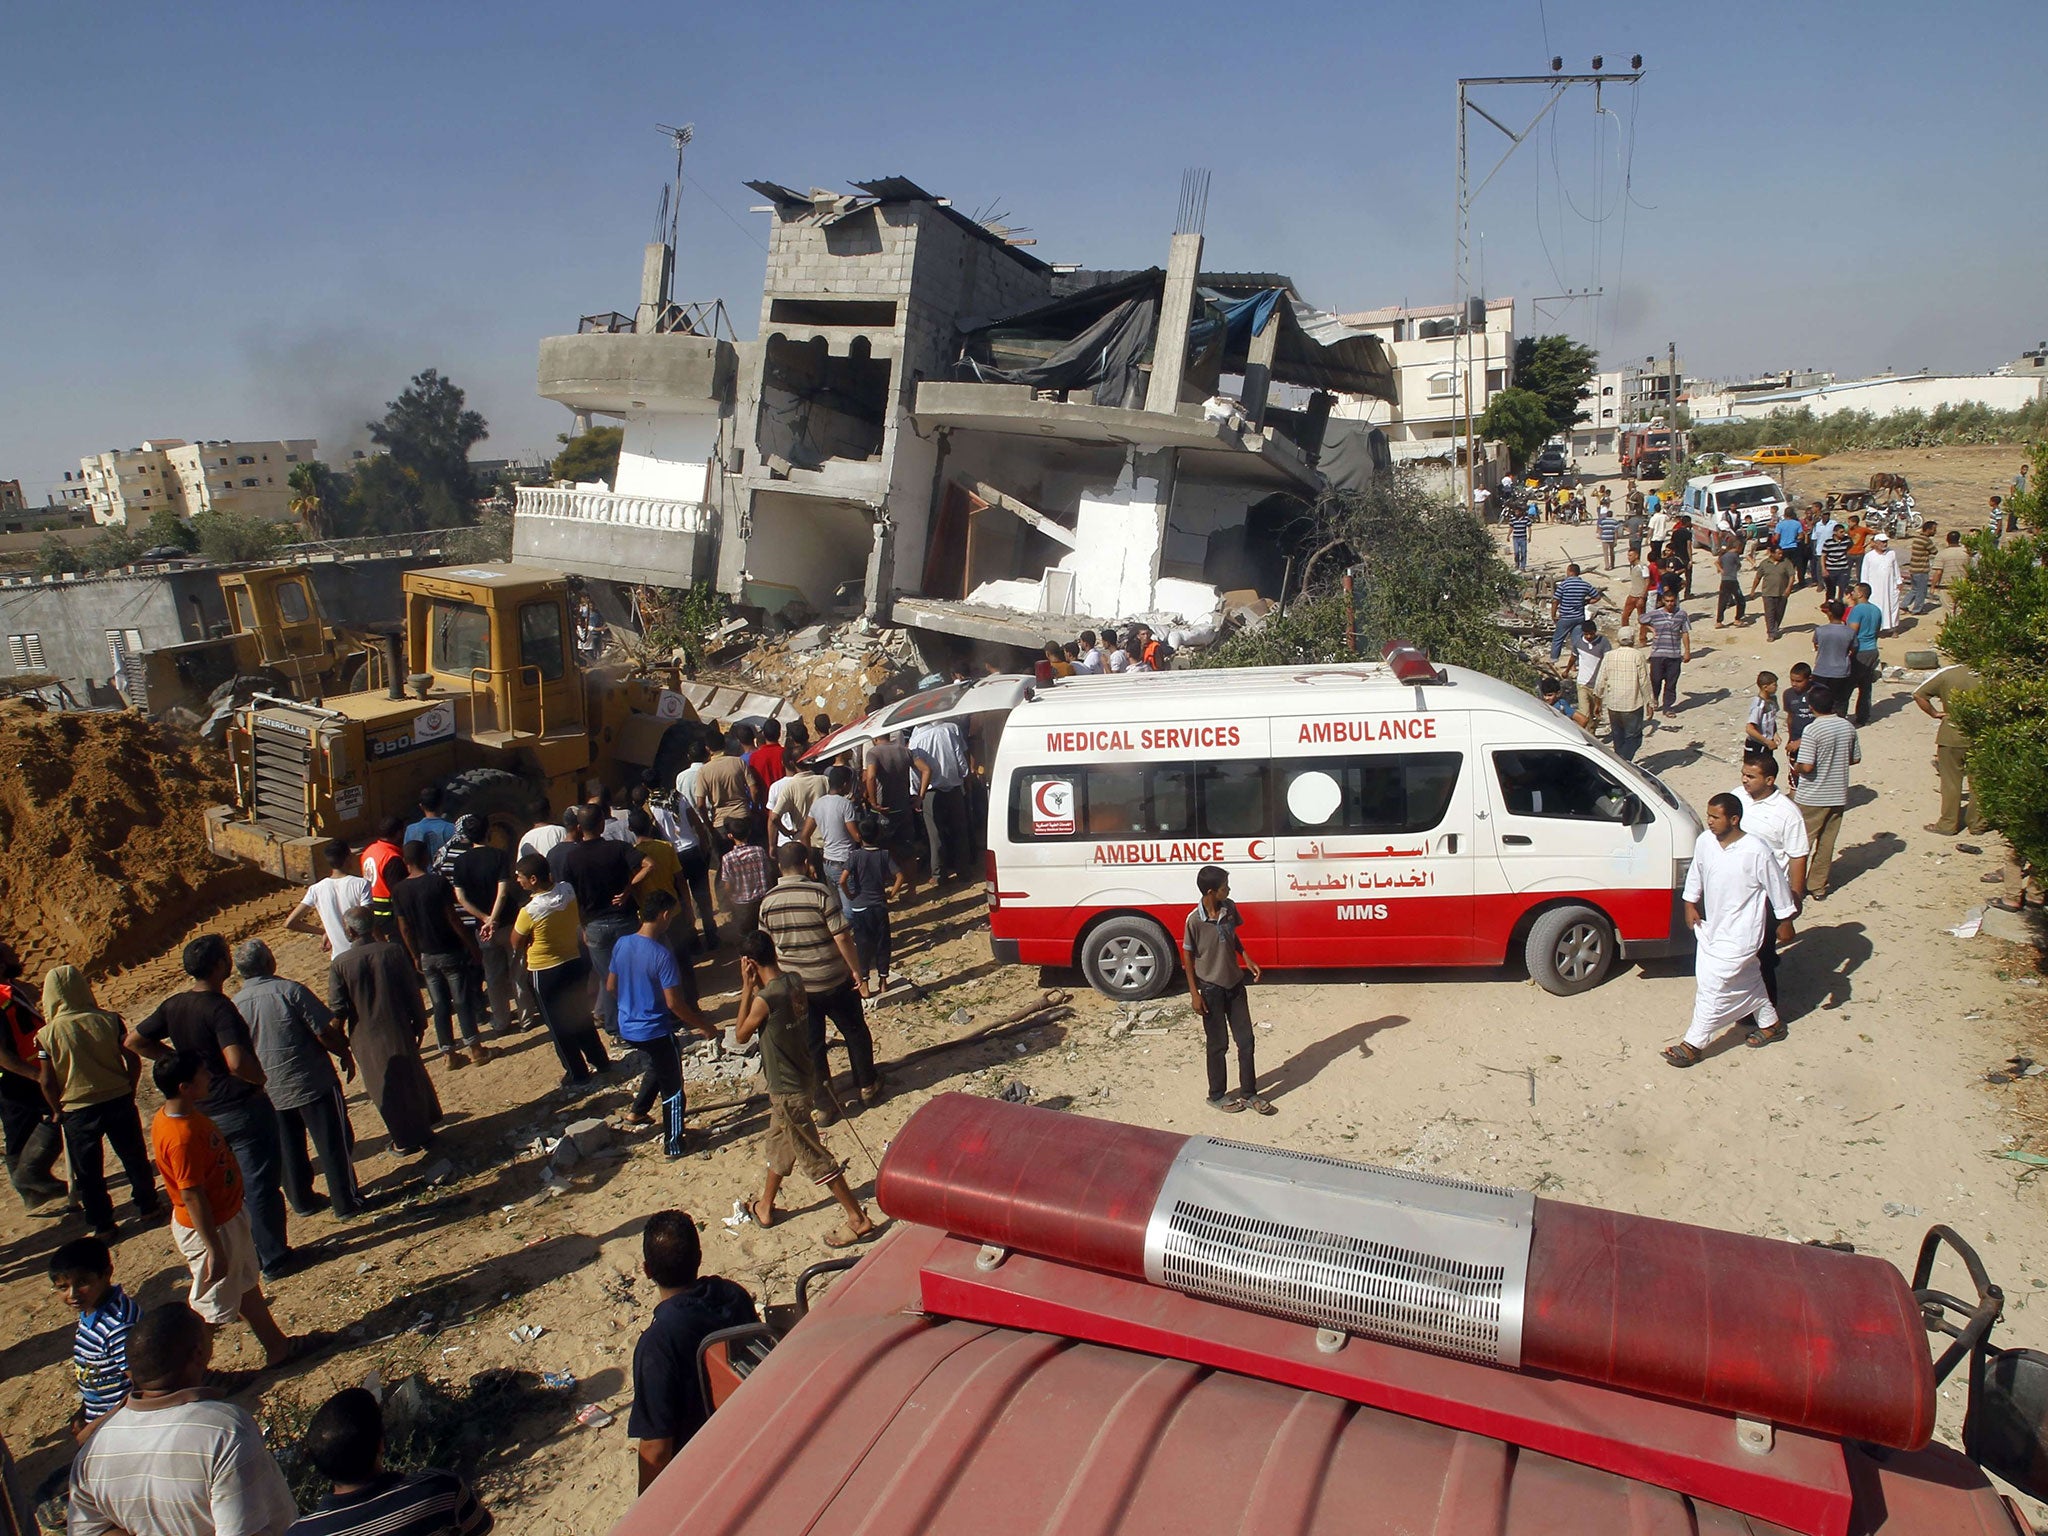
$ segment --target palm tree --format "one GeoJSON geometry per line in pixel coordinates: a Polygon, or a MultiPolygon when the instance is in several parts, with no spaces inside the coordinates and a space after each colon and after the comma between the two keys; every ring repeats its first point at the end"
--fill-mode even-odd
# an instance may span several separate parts
{"type": "Polygon", "coordinates": [[[287,509],[303,524],[309,539],[322,540],[332,537],[328,503],[328,473],[325,464],[315,461],[298,464],[288,474],[288,485],[292,493],[287,509]]]}

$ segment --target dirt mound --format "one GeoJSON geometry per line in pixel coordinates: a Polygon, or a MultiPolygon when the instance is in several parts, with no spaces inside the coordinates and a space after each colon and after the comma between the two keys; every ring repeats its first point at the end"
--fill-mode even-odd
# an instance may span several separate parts
{"type": "Polygon", "coordinates": [[[220,757],[189,745],[136,714],[49,713],[29,701],[0,701],[0,934],[14,944],[33,977],[52,964],[69,962],[97,975],[134,962],[183,933],[210,908],[271,884],[257,871],[213,855],[205,844],[203,809],[232,797],[220,757]]]}

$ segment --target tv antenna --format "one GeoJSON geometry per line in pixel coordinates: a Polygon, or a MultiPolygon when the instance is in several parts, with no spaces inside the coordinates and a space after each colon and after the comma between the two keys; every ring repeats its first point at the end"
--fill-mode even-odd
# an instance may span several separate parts
{"type": "Polygon", "coordinates": [[[679,127],[657,124],[657,129],[672,141],[676,158],[675,179],[672,187],[665,187],[657,217],[656,241],[674,248],[677,242],[685,150],[694,137],[694,124],[686,124],[679,127]]]}

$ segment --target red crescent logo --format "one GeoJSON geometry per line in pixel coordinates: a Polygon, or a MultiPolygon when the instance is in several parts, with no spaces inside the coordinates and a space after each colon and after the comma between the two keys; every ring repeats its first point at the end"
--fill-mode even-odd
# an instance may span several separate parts
{"type": "Polygon", "coordinates": [[[1265,839],[1254,839],[1248,844],[1247,857],[1254,861],[1263,861],[1268,857],[1258,851],[1265,839]]]}
{"type": "Polygon", "coordinates": [[[1046,796],[1056,781],[1043,781],[1034,789],[1034,803],[1041,816],[1052,819],[1056,814],[1048,804],[1046,796]]]}

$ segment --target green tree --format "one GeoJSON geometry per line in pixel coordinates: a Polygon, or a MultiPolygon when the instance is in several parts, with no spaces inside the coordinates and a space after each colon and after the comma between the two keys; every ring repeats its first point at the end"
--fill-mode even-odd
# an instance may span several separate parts
{"type": "Polygon", "coordinates": [[[554,480],[573,482],[601,481],[613,487],[622,448],[623,429],[619,427],[596,427],[573,438],[565,434],[557,439],[565,445],[552,463],[551,473],[554,480]]]}
{"type": "Polygon", "coordinates": [[[1303,594],[1279,614],[1201,654],[1198,665],[1253,666],[1351,660],[1341,579],[1346,567],[1355,568],[1353,604],[1359,654],[1376,657],[1390,640],[1423,647],[1436,662],[1464,666],[1525,686],[1534,679],[1497,616],[1519,596],[1522,582],[1481,522],[1453,498],[1431,493],[1412,474],[1401,472],[1366,492],[1329,496],[1315,508],[1302,551],[1310,556],[1303,594]]]}
{"type": "Polygon", "coordinates": [[[124,526],[110,526],[97,534],[84,548],[79,570],[104,571],[134,563],[146,547],[141,537],[124,526]]]}
{"type": "Polygon", "coordinates": [[[1550,425],[1550,435],[1565,433],[1576,423],[1588,418],[1578,407],[1587,396],[1597,361],[1596,352],[1561,335],[1520,338],[1516,344],[1514,360],[1514,387],[1539,396],[1550,425]]]}
{"type": "Polygon", "coordinates": [[[1513,468],[1519,473],[1545,440],[1553,434],[1554,428],[1542,397],[1531,391],[1517,387],[1505,390],[1494,396],[1479,423],[1479,432],[1484,439],[1502,441],[1508,448],[1513,468]]]}
{"type": "Polygon", "coordinates": [[[420,488],[420,507],[437,517],[452,514],[452,520],[415,526],[445,526],[472,521],[476,489],[468,461],[469,450],[489,435],[485,421],[478,412],[466,408],[466,392],[431,368],[417,374],[397,399],[389,403],[383,420],[368,424],[374,442],[385,450],[395,467],[410,474],[420,488]]]}
{"type": "Polygon", "coordinates": [[[192,552],[199,547],[198,535],[187,522],[169,507],[160,507],[152,511],[141,537],[148,547],[173,547],[192,552]]]}
{"type": "Polygon", "coordinates": [[[378,454],[360,463],[350,478],[342,523],[348,536],[368,536],[417,531],[433,525],[426,520],[426,504],[420,475],[403,467],[390,454],[378,454]]]}
{"type": "Polygon", "coordinates": [[[1957,721],[1973,737],[1968,763],[1973,796],[1989,822],[2005,835],[2022,861],[2037,872],[2048,871],[2048,566],[2048,536],[2009,535],[1995,549],[1984,535],[1973,538],[1975,565],[1954,590],[1955,609],[1943,625],[1938,639],[1946,653],[1976,669],[1983,686],[1957,695],[1952,704],[1957,721]]]}
{"type": "Polygon", "coordinates": [[[52,531],[46,535],[37,550],[37,570],[40,575],[52,577],[85,569],[82,551],[52,531]]]}
{"type": "Polygon", "coordinates": [[[273,556],[277,550],[292,541],[294,531],[291,525],[218,510],[200,512],[192,521],[198,549],[210,559],[224,564],[264,560],[273,556]]]}

